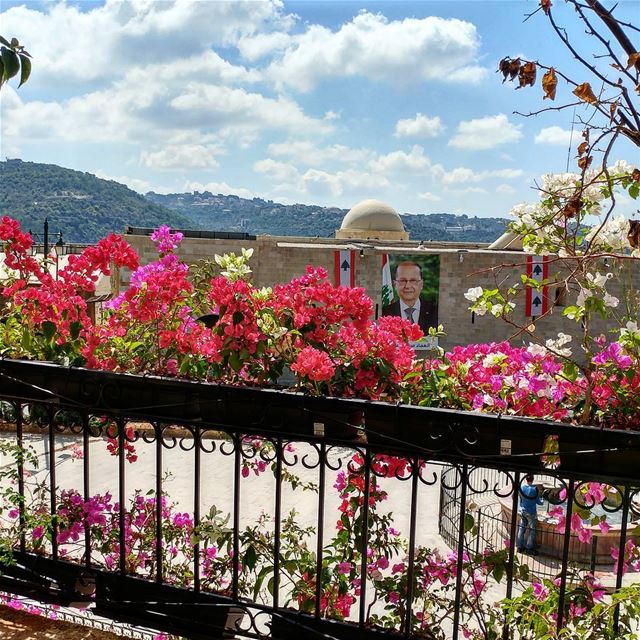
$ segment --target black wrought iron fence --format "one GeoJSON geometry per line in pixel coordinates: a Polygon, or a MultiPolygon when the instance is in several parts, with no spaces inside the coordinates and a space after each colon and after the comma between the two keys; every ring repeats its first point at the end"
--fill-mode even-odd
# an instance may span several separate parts
{"type": "MultiPolygon", "coordinates": [[[[468,490],[467,511],[473,514],[476,526],[466,537],[467,545],[478,553],[488,545],[498,548],[509,543],[512,514],[510,502],[500,491],[508,487],[508,478],[501,472],[495,469],[477,467],[472,470],[488,482],[478,490],[468,490]]],[[[614,522],[607,527],[606,533],[596,526],[586,525],[580,534],[573,532],[569,534],[568,565],[578,571],[585,571],[602,576],[614,576],[616,572],[616,562],[611,551],[618,546],[621,524],[616,514],[614,522]]],[[[534,578],[557,578],[562,570],[565,534],[558,526],[558,518],[549,515],[553,505],[546,500],[538,509],[535,554],[525,559],[534,578]]],[[[460,487],[450,480],[457,472],[454,467],[444,467],[442,474],[439,501],[440,508],[439,532],[448,545],[454,546],[458,539],[458,524],[461,512],[465,507],[460,500],[460,487]]],[[[639,505],[631,508],[631,529],[638,533],[636,529],[640,521],[633,516],[639,505]]],[[[553,481],[553,476],[537,476],[538,482],[553,481]]]]}
{"type": "Polygon", "coordinates": [[[273,390],[241,389],[0,360],[0,397],[4,427],[1,437],[0,481],[5,502],[0,511],[1,542],[13,549],[14,564],[4,567],[0,589],[60,603],[85,602],[102,615],[193,638],[383,638],[460,638],[464,633],[490,638],[488,630],[500,625],[506,638],[514,630],[494,603],[519,594],[535,576],[554,575],[558,592],[554,624],[561,629],[582,596],[571,567],[578,549],[572,546],[572,514],[586,511],[617,519],[606,541],[598,534],[596,553],[611,559],[583,567],[606,570],[608,590],[619,590],[629,578],[627,557],[639,514],[640,471],[636,463],[640,434],[610,433],[539,422],[346,400],[314,398],[273,390]],[[531,471],[551,480],[549,499],[564,508],[565,525],[549,527],[555,554],[553,571],[544,565],[542,556],[519,555],[516,546],[522,479],[531,471]],[[553,470],[542,467],[543,440],[551,433],[560,439],[561,468],[553,470]],[[506,438],[513,454],[502,455],[506,438]],[[603,495],[592,492],[595,482],[603,495]]]}

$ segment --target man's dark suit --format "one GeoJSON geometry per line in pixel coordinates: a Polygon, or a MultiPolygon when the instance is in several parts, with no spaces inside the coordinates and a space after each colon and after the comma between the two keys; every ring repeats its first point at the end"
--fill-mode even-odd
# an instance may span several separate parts
{"type": "MultiPolygon", "coordinates": [[[[438,309],[437,305],[420,297],[420,312],[416,323],[418,324],[426,335],[429,327],[438,327],[438,309]]],[[[400,300],[396,300],[396,301],[382,308],[382,316],[401,316],[400,300]]]]}

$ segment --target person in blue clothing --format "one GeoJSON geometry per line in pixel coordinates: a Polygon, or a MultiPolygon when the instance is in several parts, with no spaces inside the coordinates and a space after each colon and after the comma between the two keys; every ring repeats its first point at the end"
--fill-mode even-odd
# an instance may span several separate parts
{"type": "Polygon", "coordinates": [[[518,552],[528,553],[532,555],[537,555],[537,551],[535,547],[536,538],[537,516],[537,506],[543,503],[542,495],[534,484],[534,477],[531,473],[525,476],[525,481],[520,488],[520,502],[519,513],[520,519],[516,543],[518,552]]]}

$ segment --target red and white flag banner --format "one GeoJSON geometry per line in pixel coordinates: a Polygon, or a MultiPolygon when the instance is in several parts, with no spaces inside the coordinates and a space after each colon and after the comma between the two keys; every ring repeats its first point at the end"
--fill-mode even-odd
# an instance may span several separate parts
{"type": "Polygon", "coordinates": [[[355,250],[339,250],[335,252],[335,282],[336,286],[340,286],[355,287],[355,250]]]}
{"type": "MultiPolygon", "coordinates": [[[[537,317],[546,314],[549,308],[548,295],[548,287],[545,286],[540,289],[536,289],[530,286],[526,286],[526,293],[525,315],[528,317],[537,317]]],[[[531,255],[527,257],[527,277],[540,283],[548,279],[548,256],[531,255]]]]}

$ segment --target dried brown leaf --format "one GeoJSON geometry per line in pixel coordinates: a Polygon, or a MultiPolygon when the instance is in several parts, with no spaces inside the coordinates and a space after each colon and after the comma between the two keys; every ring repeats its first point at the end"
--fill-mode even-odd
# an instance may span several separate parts
{"type": "Polygon", "coordinates": [[[632,248],[636,249],[640,248],[640,220],[629,220],[629,226],[628,239],[630,244],[632,248]]]}
{"type": "Polygon", "coordinates": [[[582,206],[582,201],[579,195],[575,195],[568,200],[563,210],[563,213],[566,218],[572,218],[576,216],[579,212],[582,206]]]}
{"type": "Polygon", "coordinates": [[[510,80],[512,80],[518,75],[521,65],[520,60],[521,59],[517,58],[509,61],[509,72],[510,80]]]}
{"type": "Polygon", "coordinates": [[[610,113],[610,123],[613,123],[617,110],[618,106],[618,101],[616,101],[612,103],[611,104],[609,109],[610,113]]]}
{"type": "Polygon", "coordinates": [[[540,0],[540,6],[546,15],[549,15],[549,12],[552,6],[552,4],[551,0],[540,0]]]}
{"type": "Polygon", "coordinates": [[[629,55],[626,68],[627,70],[631,67],[633,66],[634,67],[638,70],[640,70],[640,52],[636,52],[629,55]]]}
{"type": "Polygon", "coordinates": [[[544,75],[542,81],[542,85],[544,93],[544,99],[554,100],[556,93],[556,89],[558,82],[557,77],[553,68],[550,68],[544,75]]]}
{"type": "Polygon", "coordinates": [[[578,155],[582,155],[587,151],[588,147],[589,146],[587,141],[584,141],[578,146],[577,151],[578,155]]]}
{"type": "Polygon", "coordinates": [[[597,104],[598,100],[591,88],[590,83],[586,82],[579,85],[573,90],[573,94],[577,96],[581,100],[586,102],[590,104],[597,104]]]}
{"type": "Polygon", "coordinates": [[[583,156],[578,159],[578,165],[581,170],[584,170],[589,167],[593,159],[592,156],[583,156]]]}
{"type": "Polygon", "coordinates": [[[503,73],[503,83],[506,81],[509,74],[510,58],[506,57],[499,61],[499,65],[498,72],[503,73]]]}
{"type": "Polygon", "coordinates": [[[519,76],[519,88],[530,86],[534,86],[536,78],[536,70],[537,68],[535,62],[527,62],[520,67],[519,76]]]}

